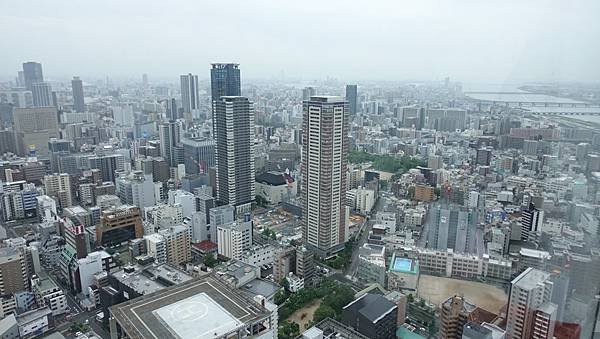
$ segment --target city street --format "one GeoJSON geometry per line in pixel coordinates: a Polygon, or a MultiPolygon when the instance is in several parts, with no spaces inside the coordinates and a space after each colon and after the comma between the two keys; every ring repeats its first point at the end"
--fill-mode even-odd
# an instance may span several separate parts
{"type": "MultiPolygon", "coordinates": [[[[372,219],[365,219],[365,221],[357,232],[358,236],[353,251],[350,264],[347,268],[345,273],[349,278],[354,278],[357,269],[358,261],[358,256],[359,250],[366,242],[369,234],[375,221],[372,219]]],[[[381,210],[384,206],[385,198],[379,198],[376,203],[372,210],[371,215],[374,216],[376,215],[377,211],[381,210]]]]}

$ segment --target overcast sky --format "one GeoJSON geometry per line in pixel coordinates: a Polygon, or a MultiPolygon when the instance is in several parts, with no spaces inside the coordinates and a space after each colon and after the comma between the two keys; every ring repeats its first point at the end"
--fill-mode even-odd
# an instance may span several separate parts
{"type": "Polygon", "coordinates": [[[321,79],[329,76],[348,81],[373,80],[439,80],[447,76],[462,82],[567,81],[600,81],[600,1],[568,0],[465,0],[461,1],[399,0],[335,0],[265,1],[182,0],[178,1],[128,0],[38,0],[0,0],[0,78],[13,78],[23,61],[41,61],[46,77],[59,79],[79,75],[86,77],[138,78],[145,72],[152,79],[172,77],[175,83],[179,74],[193,72],[207,79],[210,61],[240,62],[243,78],[270,78],[281,73],[306,80],[321,79]]]}

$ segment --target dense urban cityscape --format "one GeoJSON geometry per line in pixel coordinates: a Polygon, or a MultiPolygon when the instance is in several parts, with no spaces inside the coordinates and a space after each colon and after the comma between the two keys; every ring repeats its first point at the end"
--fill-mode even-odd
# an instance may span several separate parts
{"type": "Polygon", "coordinates": [[[59,77],[41,54],[1,66],[13,75],[0,79],[0,338],[153,339],[252,338],[553,339],[600,338],[600,83],[531,81],[504,83],[469,83],[447,76],[431,80],[348,81],[326,74],[312,81],[282,73],[267,80],[245,77],[246,67],[233,53],[229,62],[200,63],[182,74],[154,77],[151,70],[134,78],[121,76],[85,77],[83,73],[59,77]]]}

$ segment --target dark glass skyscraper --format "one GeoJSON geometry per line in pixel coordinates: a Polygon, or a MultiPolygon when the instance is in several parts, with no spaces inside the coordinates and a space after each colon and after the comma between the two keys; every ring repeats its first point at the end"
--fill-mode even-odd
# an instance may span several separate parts
{"type": "Polygon", "coordinates": [[[346,100],[348,103],[348,108],[349,114],[354,115],[357,113],[358,100],[357,93],[357,85],[346,85],[346,100]]]}
{"type": "Polygon", "coordinates": [[[239,64],[231,63],[213,63],[211,71],[211,94],[213,102],[217,100],[222,96],[241,96],[241,85],[239,64]]]}
{"type": "Polygon", "coordinates": [[[23,64],[23,72],[26,90],[32,90],[33,84],[40,83],[44,81],[42,69],[42,64],[35,62],[27,62],[23,64]]]}
{"type": "Polygon", "coordinates": [[[178,119],[179,117],[178,109],[176,101],[176,98],[166,99],[166,115],[167,121],[173,121],[178,119]]]}
{"type": "Polygon", "coordinates": [[[74,101],[73,107],[76,112],[85,112],[84,96],[82,80],[78,77],[73,77],[72,83],[72,87],[73,103],[74,101]]]}

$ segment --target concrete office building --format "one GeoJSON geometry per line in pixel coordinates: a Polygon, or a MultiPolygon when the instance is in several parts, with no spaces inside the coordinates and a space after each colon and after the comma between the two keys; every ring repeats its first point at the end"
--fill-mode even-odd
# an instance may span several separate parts
{"type": "Polygon", "coordinates": [[[182,106],[185,119],[189,121],[193,119],[195,113],[199,108],[198,83],[198,76],[190,74],[180,76],[181,92],[182,106]]]}
{"type": "Polygon", "coordinates": [[[521,241],[532,241],[536,239],[538,233],[540,233],[543,226],[544,215],[544,211],[536,208],[534,204],[530,204],[527,208],[522,211],[521,222],[521,241]]]}
{"type": "Polygon", "coordinates": [[[50,196],[55,197],[60,207],[64,209],[64,208],[72,206],[73,204],[71,183],[69,174],[65,173],[45,175],[43,180],[45,193],[50,196]]]}
{"type": "Polygon", "coordinates": [[[213,101],[213,117],[216,145],[216,173],[217,199],[220,204],[226,204],[236,207],[236,213],[243,213],[249,211],[255,198],[254,144],[253,138],[254,118],[252,104],[246,97],[232,96],[223,96],[213,101]]]}
{"type": "Polygon", "coordinates": [[[88,158],[89,165],[90,169],[99,169],[102,176],[102,181],[106,182],[110,181],[114,183],[117,176],[116,171],[123,171],[125,166],[125,157],[121,154],[111,154],[109,155],[96,155],[88,158]]]}
{"type": "Polygon", "coordinates": [[[140,210],[138,207],[129,205],[122,205],[124,206],[113,207],[102,212],[101,221],[100,225],[96,226],[96,242],[101,245],[113,244],[119,244],[128,240],[143,237],[143,228],[140,210]]]}
{"type": "Polygon", "coordinates": [[[133,171],[133,172],[120,176],[116,179],[116,192],[123,204],[128,204],[137,206],[141,208],[148,207],[156,205],[155,188],[151,175],[144,174],[142,171],[133,171]]]}
{"type": "Polygon", "coordinates": [[[180,131],[179,124],[173,120],[168,122],[164,122],[159,125],[160,151],[162,157],[166,160],[170,167],[175,167],[178,165],[177,156],[175,148],[179,145],[180,141],[180,131]]]}
{"type": "MultiPolygon", "coordinates": [[[[13,107],[20,108],[33,107],[33,97],[31,91],[27,90],[17,89],[2,89],[0,92],[0,104],[12,104],[13,107]]],[[[1,120],[5,120],[12,123],[12,115],[10,111],[4,115],[0,115],[1,120]]]]}
{"type": "Polygon", "coordinates": [[[44,81],[42,67],[41,63],[33,62],[26,62],[22,64],[23,70],[23,76],[24,84],[27,90],[31,91],[34,83],[40,83],[44,81]]]}
{"type": "Polygon", "coordinates": [[[348,112],[350,115],[354,115],[357,113],[358,105],[358,100],[357,85],[346,85],[346,100],[348,103],[348,112]]]}
{"type": "Polygon", "coordinates": [[[302,100],[309,100],[311,97],[316,95],[317,93],[316,89],[313,87],[306,87],[302,89],[302,100]]]}
{"type": "Polygon", "coordinates": [[[49,277],[45,275],[37,276],[39,275],[34,275],[31,279],[31,289],[35,297],[38,307],[48,306],[54,316],[60,315],[65,313],[69,310],[66,298],[62,289],[49,277]]]}
{"type": "Polygon", "coordinates": [[[185,137],[180,139],[183,147],[184,162],[186,174],[204,174],[208,173],[208,167],[214,167],[215,163],[215,147],[216,145],[215,140],[204,138],[193,138],[185,137]]]}
{"type": "Polygon", "coordinates": [[[198,279],[194,279],[156,291],[150,295],[126,301],[111,307],[109,313],[111,337],[176,339],[180,338],[203,338],[207,337],[230,338],[275,338],[277,334],[277,307],[269,302],[263,297],[257,296],[251,299],[241,293],[239,289],[233,288],[212,274],[198,279]],[[203,307],[190,307],[190,305],[203,305],[203,307]],[[186,309],[185,315],[179,311],[186,309]]]}
{"type": "Polygon", "coordinates": [[[7,247],[3,248],[0,248],[0,295],[9,295],[27,289],[28,285],[27,266],[26,260],[19,249],[11,247],[7,247]]]}
{"type": "Polygon", "coordinates": [[[346,188],[346,154],[348,149],[347,130],[347,102],[340,97],[324,96],[314,96],[303,102],[303,125],[302,188],[303,219],[302,223],[303,239],[306,244],[317,251],[317,256],[326,257],[342,249],[348,237],[345,202],[346,188]]]}
{"type": "Polygon", "coordinates": [[[397,305],[393,303],[382,295],[367,293],[343,307],[342,314],[342,322],[346,325],[357,330],[357,331],[371,339],[383,339],[394,338],[397,325],[397,315],[398,309],[397,305]]]}
{"type": "Polygon", "coordinates": [[[72,81],[71,82],[72,86],[73,106],[73,110],[76,112],[85,112],[84,93],[83,88],[83,84],[82,80],[78,77],[73,77],[72,81]]]}
{"type": "Polygon", "coordinates": [[[33,103],[34,107],[50,107],[55,106],[54,103],[52,89],[49,83],[43,82],[39,82],[41,83],[36,83],[32,85],[32,91],[33,103]]]}
{"type": "Polygon", "coordinates": [[[14,128],[17,138],[17,148],[20,155],[24,155],[29,154],[30,150],[33,149],[40,154],[47,154],[48,150],[48,140],[58,137],[58,116],[56,107],[36,107],[32,108],[14,108],[14,128]]]}
{"type": "Polygon", "coordinates": [[[506,339],[506,331],[496,325],[484,322],[480,324],[470,321],[463,326],[462,335],[462,339],[506,339]]]}

